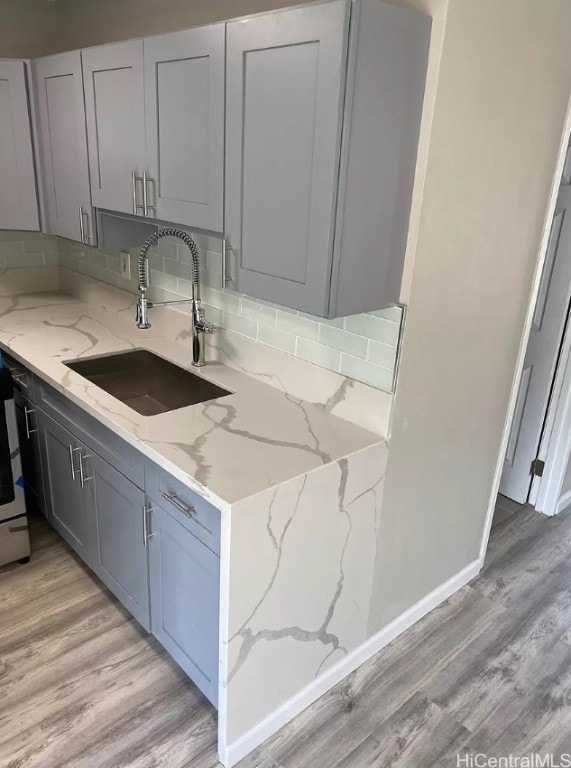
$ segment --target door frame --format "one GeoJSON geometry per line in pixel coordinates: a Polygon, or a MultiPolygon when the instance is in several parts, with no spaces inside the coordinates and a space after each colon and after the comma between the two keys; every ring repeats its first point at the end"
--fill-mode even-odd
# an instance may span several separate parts
{"type": "Polygon", "coordinates": [[[551,187],[534,277],[531,288],[526,316],[522,332],[516,367],[513,379],[497,462],[489,500],[488,509],[480,546],[480,557],[482,564],[485,557],[495,509],[511,427],[514,416],[519,389],[538,296],[549,243],[553,217],[555,213],[560,184],[567,158],[567,153],[571,137],[571,94],[570,94],[555,167],[551,187]]]}
{"type": "Polygon", "coordinates": [[[571,503],[571,491],[561,496],[561,490],[571,452],[571,309],[562,342],[559,363],[556,370],[553,385],[553,390],[545,420],[544,432],[539,447],[538,458],[546,463],[543,477],[533,477],[529,500],[538,511],[549,516],[556,515],[571,503]]]}

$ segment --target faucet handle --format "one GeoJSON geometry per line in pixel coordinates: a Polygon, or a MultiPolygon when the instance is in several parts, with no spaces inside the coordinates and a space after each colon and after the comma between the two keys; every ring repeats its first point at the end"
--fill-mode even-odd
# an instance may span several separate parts
{"type": "Polygon", "coordinates": [[[201,322],[201,326],[200,330],[205,333],[208,334],[214,334],[216,331],[216,326],[211,322],[204,320],[201,322]]]}
{"type": "Polygon", "coordinates": [[[205,311],[202,305],[197,301],[194,305],[194,326],[196,330],[203,333],[212,334],[217,330],[214,324],[206,320],[205,311]]]}

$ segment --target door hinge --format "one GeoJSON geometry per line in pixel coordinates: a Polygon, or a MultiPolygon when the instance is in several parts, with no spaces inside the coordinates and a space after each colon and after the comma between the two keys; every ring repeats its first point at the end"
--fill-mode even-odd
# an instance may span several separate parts
{"type": "Polygon", "coordinates": [[[534,459],[536,460],[532,461],[530,473],[533,476],[539,477],[543,477],[545,466],[545,461],[538,459],[534,459]]]}

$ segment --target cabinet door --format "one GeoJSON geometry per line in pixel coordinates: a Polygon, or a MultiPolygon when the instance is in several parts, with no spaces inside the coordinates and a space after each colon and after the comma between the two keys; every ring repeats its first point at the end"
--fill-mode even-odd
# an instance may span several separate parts
{"type": "Polygon", "coordinates": [[[44,414],[40,414],[40,425],[42,429],[43,445],[43,466],[48,519],[54,527],[85,562],[91,565],[90,530],[89,518],[91,507],[88,496],[81,486],[79,472],[79,462],[83,446],[65,429],[44,414]]]}
{"type": "Polygon", "coordinates": [[[153,634],[213,704],[217,704],[218,666],[219,576],[220,562],[218,557],[181,525],[162,508],[154,506],[151,513],[151,536],[149,550],[151,597],[151,624],[153,634]]]}
{"type": "Polygon", "coordinates": [[[149,630],[149,595],[146,535],[146,510],[144,493],[98,456],[90,455],[83,458],[84,473],[93,487],[94,513],[92,517],[94,529],[93,534],[93,570],[145,629],[149,630]]]}
{"type": "Polygon", "coordinates": [[[145,157],[144,91],[143,80],[143,44],[141,40],[137,40],[82,50],[82,57],[87,123],[92,200],[94,206],[123,212],[142,213],[142,186],[140,181],[133,182],[133,174],[141,180],[145,157]]]}
{"type": "Polygon", "coordinates": [[[0,60],[0,229],[25,230],[39,230],[38,205],[27,88],[25,63],[21,61],[0,60]]]}
{"type": "Polygon", "coordinates": [[[146,129],[148,182],[147,197],[151,214],[161,219],[186,225],[221,232],[223,228],[224,100],[224,58],[225,24],[218,24],[149,38],[144,41],[146,129]]]}
{"type": "Polygon", "coordinates": [[[50,233],[85,243],[95,244],[94,223],[91,206],[84,100],[80,51],[75,51],[34,61],[34,70],[39,119],[39,131],[46,202],[47,229],[50,233]]]}
{"type": "Polygon", "coordinates": [[[227,24],[226,170],[226,233],[235,258],[235,286],[238,291],[322,316],[328,308],[334,213],[337,186],[349,8],[343,0],[328,3],[270,14],[227,24]]]}
{"type": "Polygon", "coordinates": [[[29,508],[35,508],[44,514],[44,507],[43,484],[41,464],[40,430],[38,412],[26,399],[17,394],[15,395],[16,416],[22,466],[22,472],[25,484],[26,501],[29,508]]]}

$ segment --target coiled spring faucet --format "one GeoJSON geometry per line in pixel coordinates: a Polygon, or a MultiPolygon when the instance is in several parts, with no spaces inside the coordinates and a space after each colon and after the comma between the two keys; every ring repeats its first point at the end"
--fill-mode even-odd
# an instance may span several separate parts
{"type": "Polygon", "coordinates": [[[138,258],[138,286],[140,295],[137,303],[136,320],[138,329],[147,329],[151,327],[148,312],[153,306],[177,304],[191,302],[192,332],[192,365],[200,368],[205,364],[204,343],[204,334],[211,334],[215,332],[215,326],[206,320],[204,310],[201,304],[200,294],[199,255],[198,247],[192,237],[184,231],[170,228],[163,228],[152,234],[144,243],[139,251],[138,258]],[[148,251],[164,237],[174,237],[183,241],[189,249],[192,257],[192,298],[178,301],[153,303],[147,298],[146,294],[149,288],[148,265],[148,251]]]}

